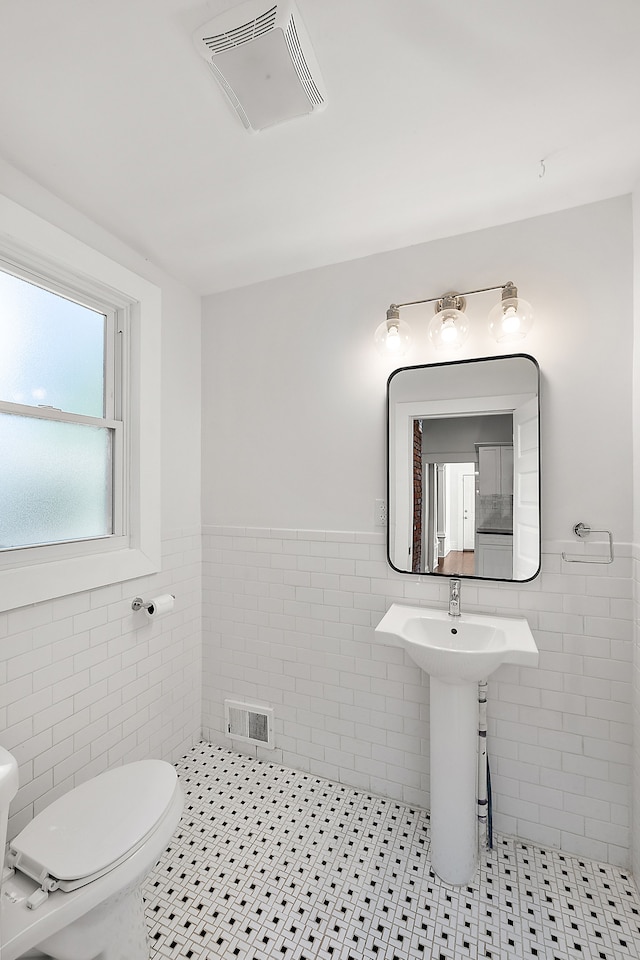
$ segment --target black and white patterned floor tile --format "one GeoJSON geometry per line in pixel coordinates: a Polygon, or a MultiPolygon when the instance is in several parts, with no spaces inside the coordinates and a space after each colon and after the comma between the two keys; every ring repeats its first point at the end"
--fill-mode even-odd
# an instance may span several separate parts
{"type": "Polygon", "coordinates": [[[144,886],[153,960],[190,957],[194,960],[388,960],[512,960],[640,960],[640,901],[631,878],[623,871],[498,836],[493,849],[482,854],[478,876],[469,887],[449,887],[431,872],[429,854],[429,817],[424,811],[202,743],[176,765],[185,793],[184,817],[171,845],[144,886]]]}

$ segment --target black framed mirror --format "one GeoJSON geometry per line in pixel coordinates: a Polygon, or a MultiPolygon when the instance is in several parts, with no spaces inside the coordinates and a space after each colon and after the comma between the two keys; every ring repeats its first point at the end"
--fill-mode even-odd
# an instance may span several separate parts
{"type": "Polygon", "coordinates": [[[399,573],[525,582],[539,574],[541,554],[540,513],[540,373],[536,360],[525,353],[400,368],[390,375],[387,385],[387,486],[388,508],[387,543],[389,564],[399,573]]]}

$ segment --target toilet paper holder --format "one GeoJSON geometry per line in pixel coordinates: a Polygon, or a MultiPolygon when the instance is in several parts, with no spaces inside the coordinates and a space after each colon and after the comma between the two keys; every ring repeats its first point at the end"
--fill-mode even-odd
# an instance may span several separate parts
{"type": "MultiPolygon", "coordinates": [[[[144,610],[148,612],[153,608],[155,600],[153,600],[146,602],[140,597],[135,597],[131,604],[131,609],[135,612],[139,612],[140,610],[144,610]]],[[[171,598],[175,599],[175,595],[171,594],[171,598]]]]}

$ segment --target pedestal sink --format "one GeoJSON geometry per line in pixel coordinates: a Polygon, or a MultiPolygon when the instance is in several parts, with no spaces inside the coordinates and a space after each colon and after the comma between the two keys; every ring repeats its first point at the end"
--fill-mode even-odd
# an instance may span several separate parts
{"type": "Polygon", "coordinates": [[[434,871],[446,882],[456,885],[468,884],[475,874],[478,856],[478,833],[476,800],[477,776],[478,682],[486,679],[503,663],[537,666],[538,651],[526,619],[466,613],[454,618],[442,609],[392,604],[374,631],[376,640],[384,644],[402,647],[414,662],[430,675],[430,726],[431,860],[434,871]]]}

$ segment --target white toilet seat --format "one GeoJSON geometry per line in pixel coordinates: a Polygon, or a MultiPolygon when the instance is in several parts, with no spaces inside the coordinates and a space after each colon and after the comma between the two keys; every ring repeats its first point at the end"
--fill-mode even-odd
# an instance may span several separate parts
{"type": "MultiPolygon", "coordinates": [[[[2,960],[16,960],[64,928],[87,916],[89,912],[114,897],[119,898],[123,890],[141,882],[164,852],[180,820],[184,802],[182,790],[174,770],[167,764],[171,772],[164,777],[164,785],[155,798],[159,806],[165,808],[153,827],[119,860],[107,867],[97,879],[88,876],[81,885],[66,892],[59,888],[48,895],[36,910],[28,908],[29,899],[42,888],[30,877],[18,870],[3,883],[0,901],[0,925],[2,937],[2,960]],[[175,780],[173,788],[169,784],[175,780]]],[[[127,764],[122,770],[136,764],[127,764]]]]}
{"type": "Polygon", "coordinates": [[[7,863],[36,881],[48,892],[58,889],[70,891],[94,881],[114,868],[142,845],[166,812],[177,783],[177,776],[174,767],[159,760],[143,760],[104,772],[59,798],[32,820],[11,843],[7,863]]]}

